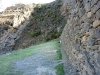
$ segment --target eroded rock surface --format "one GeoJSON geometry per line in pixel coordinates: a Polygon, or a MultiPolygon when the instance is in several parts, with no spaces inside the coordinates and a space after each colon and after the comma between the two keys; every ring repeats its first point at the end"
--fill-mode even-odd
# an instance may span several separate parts
{"type": "Polygon", "coordinates": [[[13,9],[12,7],[8,7],[5,11],[2,12],[2,14],[0,14],[0,32],[1,30],[0,35],[0,54],[8,52],[13,50],[14,44],[15,46],[15,41],[19,38],[22,32],[26,26],[28,24],[31,17],[30,16],[31,12],[33,11],[31,6],[25,6],[28,8],[24,9],[20,9],[20,10],[17,8],[21,8],[24,6],[21,4],[18,5],[20,6],[13,6],[13,9]],[[29,9],[31,10],[28,10],[29,9]]]}

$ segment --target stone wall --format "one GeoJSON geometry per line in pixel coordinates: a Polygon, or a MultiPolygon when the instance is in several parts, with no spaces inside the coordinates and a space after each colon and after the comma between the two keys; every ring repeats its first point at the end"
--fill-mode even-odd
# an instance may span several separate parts
{"type": "Polygon", "coordinates": [[[61,9],[62,15],[65,15],[68,19],[67,18],[67,23],[65,27],[61,36],[62,47],[66,52],[69,57],[69,59],[73,66],[77,68],[77,72],[81,75],[100,75],[100,1],[98,0],[66,0],[66,2],[64,2],[64,4],[61,9]],[[67,16],[66,14],[67,12],[67,16]]]}

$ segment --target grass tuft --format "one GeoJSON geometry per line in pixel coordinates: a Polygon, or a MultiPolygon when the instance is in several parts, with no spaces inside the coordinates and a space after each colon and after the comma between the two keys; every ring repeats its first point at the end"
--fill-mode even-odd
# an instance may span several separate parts
{"type": "Polygon", "coordinates": [[[41,30],[36,30],[36,31],[31,33],[31,35],[32,37],[37,36],[41,34],[41,30]]]}
{"type": "Polygon", "coordinates": [[[62,59],[62,55],[59,49],[57,52],[57,60],[58,60],[62,59]]]}
{"type": "Polygon", "coordinates": [[[63,64],[60,64],[56,66],[56,75],[64,75],[63,64]]]}

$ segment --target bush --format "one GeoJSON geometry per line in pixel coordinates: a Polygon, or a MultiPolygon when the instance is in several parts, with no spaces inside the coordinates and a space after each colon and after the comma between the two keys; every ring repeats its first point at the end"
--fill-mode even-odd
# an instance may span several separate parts
{"type": "Polygon", "coordinates": [[[41,30],[37,30],[37,31],[31,33],[32,37],[37,36],[41,34],[41,30]]]}
{"type": "Polygon", "coordinates": [[[29,23],[28,26],[30,27],[34,24],[31,23],[29,23]]]}
{"type": "Polygon", "coordinates": [[[36,14],[35,17],[35,19],[38,19],[39,18],[39,14],[36,14]]]}
{"type": "Polygon", "coordinates": [[[45,5],[46,4],[42,4],[37,7],[40,9],[42,9],[45,5]]]}
{"type": "Polygon", "coordinates": [[[58,7],[61,7],[63,4],[64,3],[58,3],[58,7]]]}
{"type": "Polygon", "coordinates": [[[57,16],[55,21],[57,22],[55,23],[60,23],[61,19],[59,16],[57,16]]]}
{"type": "Polygon", "coordinates": [[[55,31],[52,33],[48,33],[45,39],[47,40],[45,41],[49,41],[57,38],[61,35],[61,32],[57,33],[59,32],[55,31]]]}
{"type": "Polygon", "coordinates": [[[56,39],[58,37],[56,33],[52,33],[54,34],[51,34],[51,39],[56,39]]]}
{"type": "Polygon", "coordinates": [[[46,37],[46,41],[50,41],[50,38],[48,37],[46,37]]]}

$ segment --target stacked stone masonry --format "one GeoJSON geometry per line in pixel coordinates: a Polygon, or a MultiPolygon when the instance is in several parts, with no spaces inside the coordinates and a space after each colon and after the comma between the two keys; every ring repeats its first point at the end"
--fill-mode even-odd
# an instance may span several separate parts
{"type": "MultiPolygon", "coordinates": [[[[80,75],[100,75],[100,0],[72,0],[68,1],[66,0],[66,1],[62,7],[62,9],[66,7],[69,12],[69,15],[66,16],[68,16],[67,23],[65,27],[61,36],[62,47],[66,52],[69,57],[69,59],[73,66],[76,67],[77,71],[80,75]]],[[[62,14],[65,11],[67,10],[63,10],[62,14]]]]}

